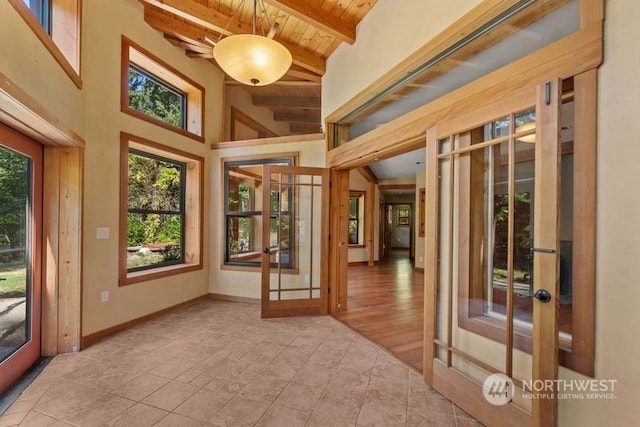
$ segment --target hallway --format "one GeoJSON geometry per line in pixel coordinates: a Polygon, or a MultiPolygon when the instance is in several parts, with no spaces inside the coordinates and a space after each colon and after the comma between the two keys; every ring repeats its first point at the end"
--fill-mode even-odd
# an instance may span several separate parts
{"type": "Polygon", "coordinates": [[[336,314],[336,318],[371,340],[386,348],[397,357],[422,373],[423,342],[423,310],[424,292],[423,273],[415,271],[406,251],[393,251],[390,255],[384,258],[381,264],[373,267],[356,265],[349,267],[349,275],[347,311],[336,314]]]}
{"type": "Polygon", "coordinates": [[[410,426],[432,425],[458,427],[479,425],[474,419],[425,384],[420,376],[381,349],[331,317],[297,317],[260,320],[260,305],[205,300],[138,325],[108,338],[82,352],[57,356],[0,419],[0,427],[19,426],[251,426],[354,426],[359,425],[410,426]]]}

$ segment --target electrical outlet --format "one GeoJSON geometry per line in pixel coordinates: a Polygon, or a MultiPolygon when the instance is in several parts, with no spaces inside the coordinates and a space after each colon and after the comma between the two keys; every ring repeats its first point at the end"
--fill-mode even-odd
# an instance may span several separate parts
{"type": "Polygon", "coordinates": [[[101,294],[100,298],[102,303],[105,303],[109,301],[109,291],[102,291],[101,294]]]}
{"type": "Polygon", "coordinates": [[[109,235],[110,229],[107,227],[97,227],[96,230],[96,239],[109,239],[109,235]]]}

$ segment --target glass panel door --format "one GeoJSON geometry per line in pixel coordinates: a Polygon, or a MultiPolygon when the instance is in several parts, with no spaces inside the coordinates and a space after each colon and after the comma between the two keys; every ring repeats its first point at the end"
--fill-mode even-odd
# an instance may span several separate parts
{"type": "Polygon", "coordinates": [[[328,251],[328,170],[318,168],[292,167],[264,165],[264,183],[262,225],[263,234],[262,263],[262,317],[272,317],[307,314],[327,314],[328,272],[326,258],[328,251]]]}
{"type": "Polygon", "coordinates": [[[0,393],[4,390],[40,357],[40,249],[38,243],[40,239],[41,203],[41,163],[42,149],[40,145],[13,131],[0,125],[0,393]]]}
{"type": "MultiPolygon", "coordinates": [[[[559,186],[560,80],[539,87],[537,100],[532,89],[515,103],[512,111],[479,123],[482,113],[471,114],[469,122],[454,119],[429,130],[428,152],[428,193],[433,193],[430,232],[427,251],[432,269],[427,276],[427,289],[434,297],[425,315],[432,309],[434,316],[426,333],[425,353],[430,360],[425,360],[425,375],[437,389],[487,425],[552,425],[555,419],[555,401],[553,387],[542,394],[532,393],[532,385],[557,378],[558,355],[559,246],[560,226],[559,186]],[[522,99],[530,99],[530,107],[523,107],[522,99]]],[[[507,101],[498,107],[487,107],[487,111],[509,111],[507,101]]]]}

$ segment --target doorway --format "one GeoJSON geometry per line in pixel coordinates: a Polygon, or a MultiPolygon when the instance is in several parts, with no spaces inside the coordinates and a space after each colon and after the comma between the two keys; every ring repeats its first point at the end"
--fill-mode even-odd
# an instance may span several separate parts
{"type": "Polygon", "coordinates": [[[0,124],[0,394],[40,358],[41,350],[41,251],[42,193],[42,146],[38,143],[0,124]]]}

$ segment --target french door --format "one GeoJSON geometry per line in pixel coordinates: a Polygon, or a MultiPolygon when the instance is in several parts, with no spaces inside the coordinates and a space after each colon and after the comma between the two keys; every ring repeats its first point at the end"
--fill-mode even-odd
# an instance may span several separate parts
{"type": "Polygon", "coordinates": [[[42,146],[7,127],[0,125],[0,394],[4,391],[40,357],[41,281],[40,255],[42,194],[42,146]]]}
{"type": "Polygon", "coordinates": [[[329,169],[305,167],[296,167],[265,165],[263,173],[262,228],[262,317],[274,317],[316,314],[328,314],[328,265],[329,239],[328,231],[329,207],[329,169]]]}
{"type": "Polygon", "coordinates": [[[476,111],[461,114],[427,131],[427,253],[426,279],[425,378],[435,388],[485,424],[495,426],[555,425],[557,409],[553,383],[557,376],[559,335],[560,208],[562,80],[555,80],[519,92],[476,111]]]}

